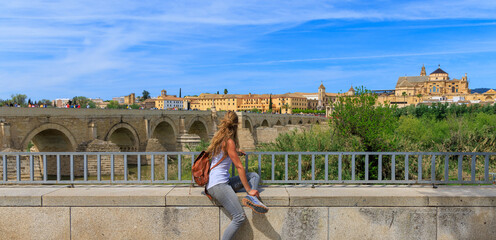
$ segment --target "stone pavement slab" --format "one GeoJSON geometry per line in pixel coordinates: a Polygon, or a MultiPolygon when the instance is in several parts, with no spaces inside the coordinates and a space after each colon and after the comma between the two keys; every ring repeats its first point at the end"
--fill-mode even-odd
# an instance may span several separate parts
{"type": "Polygon", "coordinates": [[[42,196],[49,193],[53,192],[61,188],[56,187],[47,188],[31,187],[19,187],[15,188],[11,187],[5,187],[7,188],[2,187],[0,190],[0,207],[15,206],[42,206],[42,196]]]}
{"type": "Polygon", "coordinates": [[[77,187],[75,188],[67,188],[58,190],[43,196],[43,206],[165,206],[165,197],[174,187],[77,187]]]}

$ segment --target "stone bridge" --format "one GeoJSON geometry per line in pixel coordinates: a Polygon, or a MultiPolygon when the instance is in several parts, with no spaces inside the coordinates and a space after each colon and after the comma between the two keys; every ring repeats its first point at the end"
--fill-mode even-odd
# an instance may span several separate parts
{"type": "MultiPolygon", "coordinates": [[[[63,152],[92,151],[87,148],[89,143],[96,141],[104,141],[111,144],[117,145],[122,152],[148,151],[187,151],[187,144],[197,144],[202,140],[209,140],[215,132],[219,121],[223,116],[225,112],[205,111],[173,111],[151,110],[120,110],[86,109],[22,108],[5,108],[0,108],[0,150],[27,151],[29,146],[31,151],[48,152],[63,152]]],[[[322,117],[299,115],[259,114],[238,112],[241,121],[239,135],[241,147],[247,150],[253,149],[257,143],[271,141],[280,133],[296,128],[308,127],[312,124],[317,124],[327,121],[322,117]]]]}

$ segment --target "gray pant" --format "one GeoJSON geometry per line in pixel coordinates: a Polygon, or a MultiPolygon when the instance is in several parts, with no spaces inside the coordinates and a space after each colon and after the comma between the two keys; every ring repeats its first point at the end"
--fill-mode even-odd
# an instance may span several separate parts
{"type": "MultiPolygon", "coordinates": [[[[230,178],[228,183],[224,183],[218,184],[208,189],[208,193],[220,203],[232,217],[232,221],[228,226],[225,231],[222,238],[224,240],[232,239],[234,235],[239,228],[246,219],[246,217],[242,207],[235,192],[241,190],[243,186],[239,176],[235,176],[230,178]]],[[[247,175],[248,181],[252,189],[258,190],[258,186],[260,178],[258,174],[254,172],[248,172],[247,175]]]]}

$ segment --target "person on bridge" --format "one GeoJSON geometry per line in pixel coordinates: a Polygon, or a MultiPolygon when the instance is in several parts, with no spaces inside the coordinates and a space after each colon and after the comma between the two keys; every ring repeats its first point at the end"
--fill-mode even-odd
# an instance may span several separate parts
{"type": "Polygon", "coordinates": [[[234,235],[241,225],[246,220],[246,216],[235,192],[244,188],[248,194],[243,200],[243,204],[258,213],[265,213],[269,210],[259,199],[258,185],[260,180],[259,174],[253,172],[247,173],[237,154],[246,154],[242,151],[238,151],[239,147],[238,135],[237,131],[238,127],[238,118],[236,112],[229,111],[225,115],[220,124],[218,130],[215,134],[207,151],[212,157],[211,167],[216,165],[219,161],[223,161],[209,172],[209,181],[206,187],[208,193],[221,204],[232,217],[232,220],[224,232],[222,239],[232,239],[234,235]],[[240,176],[229,177],[229,168],[233,163],[236,168],[240,176]]]}

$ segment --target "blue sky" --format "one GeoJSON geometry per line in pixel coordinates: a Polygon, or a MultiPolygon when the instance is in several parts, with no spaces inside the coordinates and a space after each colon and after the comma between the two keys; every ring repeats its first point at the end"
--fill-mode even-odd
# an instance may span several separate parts
{"type": "Polygon", "coordinates": [[[346,91],[351,86],[363,85],[370,89],[394,89],[398,76],[419,75],[423,63],[430,74],[439,65],[454,78],[459,78],[468,73],[471,88],[496,87],[496,1],[355,1],[351,0],[327,1],[184,1],[87,0],[83,1],[53,0],[47,1],[0,1],[0,99],[9,98],[12,93],[23,93],[34,99],[71,98],[75,96],[109,99],[134,92],[137,96],[147,89],[155,97],[163,88],[171,94],[178,94],[181,87],[183,96],[228,89],[230,93],[261,93],[316,92],[322,80],[328,92],[346,91]]]}

